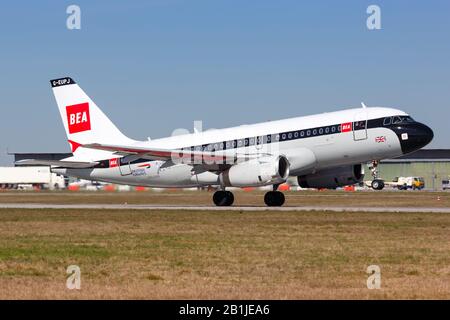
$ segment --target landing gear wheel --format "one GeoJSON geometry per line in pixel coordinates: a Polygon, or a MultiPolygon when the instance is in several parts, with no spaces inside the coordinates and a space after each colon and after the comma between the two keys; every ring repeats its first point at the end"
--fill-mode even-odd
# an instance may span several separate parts
{"type": "Polygon", "coordinates": [[[216,206],[229,206],[233,204],[234,200],[234,196],[232,192],[228,191],[216,191],[213,196],[213,201],[216,206]]]}
{"type": "Polygon", "coordinates": [[[283,205],[285,201],[285,197],[283,193],[279,191],[270,191],[266,193],[264,197],[264,201],[267,206],[281,206],[283,205]]]}
{"type": "Polygon", "coordinates": [[[385,185],[383,180],[377,179],[376,179],[372,181],[371,185],[374,190],[381,190],[383,189],[385,185]]]}

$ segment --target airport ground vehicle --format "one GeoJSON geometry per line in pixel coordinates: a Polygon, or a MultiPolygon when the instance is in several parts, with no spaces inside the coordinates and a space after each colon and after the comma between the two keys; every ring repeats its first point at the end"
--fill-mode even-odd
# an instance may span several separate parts
{"type": "Polygon", "coordinates": [[[391,182],[393,183],[387,183],[389,184],[393,187],[395,187],[399,189],[400,190],[408,190],[406,189],[420,190],[424,188],[425,186],[424,178],[422,177],[397,177],[391,182]]]}
{"type": "Polygon", "coordinates": [[[35,188],[52,190],[65,188],[66,184],[64,176],[51,172],[50,167],[48,166],[30,166],[28,167],[0,167],[0,187],[10,189],[19,189],[23,186],[31,186],[35,188]]]}
{"type": "Polygon", "coordinates": [[[445,190],[450,190],[450,176],[449,178],[442,180],[442,189],[445,190]]]}

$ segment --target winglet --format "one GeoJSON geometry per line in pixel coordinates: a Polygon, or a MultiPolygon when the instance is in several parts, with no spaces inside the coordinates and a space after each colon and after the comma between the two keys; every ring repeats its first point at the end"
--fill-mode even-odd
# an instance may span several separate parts
{"type": "Polygon", "coordinates": [[[363,103],[365,102],[361,102],[362,109],[363,108],[367,108],[367,106],[363,103]]]}

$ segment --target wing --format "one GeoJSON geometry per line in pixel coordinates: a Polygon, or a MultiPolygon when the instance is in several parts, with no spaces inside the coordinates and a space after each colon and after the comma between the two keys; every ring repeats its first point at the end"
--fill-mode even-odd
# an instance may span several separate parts
{"type": "Polygon", "coordinates": [[[24,160],[16,161],[15,164],[19,166],[28,165],[38,165],[55,166],[67,168],[81,169],[84,168],[91,168],[98,164],[98,162],[82,162],[74,161],[52,160],[46,160],[30,159],[26,159],[24,160]]]}
{"type": "Polygon", "coordinates": [[[233,164],[239,160],[247,160],[259,157],[262,155],[260,154],[244,154],[236,153],[235,150],[205,151],[197,151],[178,149],[169,149],[151,148],[132,146],[111,145],[105,144],[94,143],[92,144],[85,144],[81,146],[85,148],[114,152],[116,155],[128,156],[132,159],[142,158],[150,160],[182,160],[182,163],[189,164],[197,164],[201,163],[216,164],[233,164]]]}

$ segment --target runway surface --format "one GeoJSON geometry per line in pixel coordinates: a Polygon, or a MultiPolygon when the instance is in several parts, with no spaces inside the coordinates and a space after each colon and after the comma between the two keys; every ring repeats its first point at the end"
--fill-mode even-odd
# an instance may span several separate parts
{"type": "Polygon", "coordinates": [[[389,212],[396,213],[407,212],[440,213],[450,213],[450,208],[422,207],[367,207],[317,206],[290,206],[278,207],[256,206],[233,206],[227,207],[205,206],[160,205],[116,204],[48,204],[16,203],[0,203],[0,208],[13,209],[96,209],[119,210],[129,209],[132,210],[181,210],[185,211],[189,210],[194,211],[274,211],[321,211],[344,212],[389,212]]]}

